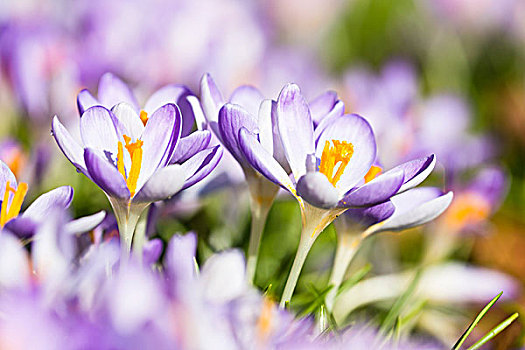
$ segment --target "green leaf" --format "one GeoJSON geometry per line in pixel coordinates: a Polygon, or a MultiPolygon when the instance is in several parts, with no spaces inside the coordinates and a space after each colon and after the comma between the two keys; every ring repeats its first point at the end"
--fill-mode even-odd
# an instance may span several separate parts
{"type": "Polygon", "coordinates": [[[421,274],[421,270],[417,270],[416,274],[405,292],[396,300],[394,304],[385,318],[383,322],[380,330],[380,334],[386,334],[391,331],[402,310],[407,302],[414,291],[419,281],[421,274]]]}
{"type": "Polygon", "coordinates": [[[501,296],[504,292],[500,292],[497,296],[492,299],[481,311],[467,329],[452,348],[452,350],[458,350],[475,327],[484,316],[489,310],[497,301],[501,296]]]}
{"type": "Polygon", "coordinates": [[[368,274],[372,267],[372,265],[368,263],[357,271],[351,276],[342,284],[337,292],[337,295],[349,289],[359,282],[360,281],[368,274]]]}
{"type": "Polygon", "coordinates": [[[519,317],[519,313],[514,313],[514,314],[502,322],[497,326],[490,331],[473,345],[466,350],[474,350],[478,349],[486,343],[493,338],[507,327],[517,318],[519,317]]]}

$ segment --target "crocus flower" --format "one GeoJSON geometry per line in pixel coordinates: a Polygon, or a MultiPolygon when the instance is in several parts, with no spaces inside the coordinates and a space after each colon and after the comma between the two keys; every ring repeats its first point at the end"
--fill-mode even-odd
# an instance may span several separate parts
{"type": "Polygon", "coordinates": [[[28,190],[28,184],[23,182],[18,183],[13,173],[3,161],[0,161],[0,196],[1,200],[0,221],[0,228],[4,227],[22,237],[29,237],[33,235],[37,226],[45,220],[50,211],[56,207],[65,208],[69,207],[73,197],[73,189],[69,186],[63,186],[50,191],[40,196],[22,213],[20,213],[24,199],[28,190]]]}
{"type": "Polygon", "coordinates": [[[216,159],[217,149],[211,150],[207,154],[189,159],[182,165],[170,164],[181,134],[182,120],[179,108],[173,104],[167,104],[157,109],[149,118],[145,125],[136,112],[126,103],[120,103],[109,110],[101,106],[95,106],[88,109],[81,116],[80,125],[82,145],[75,140],[55,116],[52,126],[53,135],[61,150],[74,165],[105,192],[111,203],[118,221],[123,247],[123,254],[129,253],[134,230],[138,219],[143,210],[152,202],[165,199],[172,196],[187,184],[191,185],[202,178],[202,173],[207,174],[214,166],[210,159],[216,159]]]}
{"type": "Polygon", "coordinates": [[[350,209],[336,219],[334,223],[338,237],[336,254],[330,280],[330,284],[334,286],[327,295],[326,299],[327,307],[331,310],[339,288],[344,278],[345,273],[355,253],[363,240],[376,233],[387,231],[400,231],[427,223],[442,214],[450,205],[453,196],[452,192],[444,193],[439,188],[427,187],[418,187],[396,195],[389,200],[371,207],[350,209]]]}
{"type": "Polygon", "coordinates": [[[271,154],[267,152],[260,142],[261,132],[257,138],[254,130],[244,127],[239,130],[239,143],[242,151],[249,164],[270,180],[287,190],[299,201],[303,220],[303,230],[298,252],[288,284],[283,295],[283,302],[289,300],[308,251],[317,237],[332,220],[350,207],[365,207],[384,202],[394,195],[417,185],[423,181],[432,170],[435,164],[434,155],[405,163],[378,176],[380,169],[373,165],[376,158],[376,145],[372,129],[365,119],[357,115],[342,115],[336,108],[333,114],[325,116],[314,129],[311,111],[296,85],[290,84],[283,88],[276,104],[277,124],[286,159],[291,169],[290,175],[271,154]]]}

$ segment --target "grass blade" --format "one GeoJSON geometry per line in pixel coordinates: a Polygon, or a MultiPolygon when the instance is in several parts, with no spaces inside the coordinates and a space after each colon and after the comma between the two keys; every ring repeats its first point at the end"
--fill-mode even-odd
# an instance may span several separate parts
{"type": "Polygon", "coordinates": [[[514,314],[502,322],[497,326],[490,331],[473,345],[466,350],[474,350],[478,349],[493,338],[511,324],[515,319],[519,317],[519,313],[514,313],[514,314]]]}
{"type": "Polygon", "coordinates": [[[500,292],[497,296],[492,299],[481,311],[467,329],[452,348],[452,350],[458,350],[475,327],[484,316],[489,310],[497,301],[501,296],[504,292],[500,292]]]}

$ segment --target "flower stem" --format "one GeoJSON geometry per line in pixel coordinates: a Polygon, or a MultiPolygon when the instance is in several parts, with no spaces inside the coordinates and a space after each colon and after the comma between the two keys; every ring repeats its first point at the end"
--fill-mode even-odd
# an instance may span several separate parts
{"type": "Polygon", "coordinates": [[[142,213],[139,218],[135,228],[133,239],[133,254],[139,263],[142,263],[143,254],[143,250],[144,244],[146,240],[146,233],[148,214],[149,210],[145,209],[142,213]]]}
{"type": "Polygon", "coordinates": [[[255,275],[259,249],[264,228],[271,205],[271,203],[267,204],[267,203],[255,200],[252,200],[251,205],[251,213],[252,215],[250,237],[247,258],[246,277],[249,282],[253,283],[255,275]]]}
{"type": "Polygon", "coordinates": [[[315,240],[310,233],[303,230],[296,255],[289,275],[284,289],[280,304],[280,308],[284,308],[290,301],[294,291],[300,274],[308,253],[312,246],[315,240]]]}
{"type": "Polygon", "coordinates": [[[361,236],[348,233],[339,234],[339,238],[337,244],[337,248],[329,283],[333,287],[326,296],[325,302],[328,310],[330,313],[332,311],[338,291],[343,281],[346,272],[352,259],[359,248],[362,241],[361,236]]]}

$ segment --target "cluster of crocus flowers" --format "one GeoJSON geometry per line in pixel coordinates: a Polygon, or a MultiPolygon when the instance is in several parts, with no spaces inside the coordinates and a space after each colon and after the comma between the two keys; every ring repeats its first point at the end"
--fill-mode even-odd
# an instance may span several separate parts
{"type": "MultiPolygon", "coordinates": [[[[179,108],[175,103],[181,95],[188,94],[188,90],[177,86],[168,86],[155,93],[146,104],[153,112],[138,111],[135,99],[128,87],[119,79],[112,75],[105,75],[101,80],[99,88],[99,102],[85,90],[79,94],[78,103],[81,114],[80,123],[81,144],[77,142],[55,116],[52,126],[53,136],[62,151],[73,165],[102,189],[106,194],[113,208],[118,222],[123,254],[129,254],[137,221],[145,208],[151,203],[171,197],[183,189],[196,183],[209,174],[217,164],[222,154],[218,147],[207,149],[206,134],[200,134],[196,137],[186,136],[190,142],[180,143],[184,119],[179,108]]],[[[188,134],[193,125],[192,116],[185,120],[190,126],[185,127],[188,134]]],[[[138,241],[142,240],[143,233],[139,233],[138,241]]]]}

